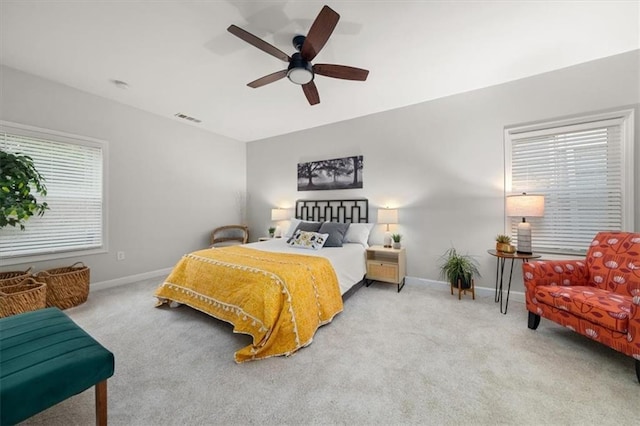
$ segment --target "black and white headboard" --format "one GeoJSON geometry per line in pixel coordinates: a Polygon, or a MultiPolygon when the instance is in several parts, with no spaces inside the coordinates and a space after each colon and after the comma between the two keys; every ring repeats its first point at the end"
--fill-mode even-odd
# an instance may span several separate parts
{"type": "Polygon", "coordinates": [[[304,220],[325,222],[323,221],[358,223],[368,223],[368,199],[345,199],[343,200],[296,200],[295,213],[296,218],[304,220]]]}

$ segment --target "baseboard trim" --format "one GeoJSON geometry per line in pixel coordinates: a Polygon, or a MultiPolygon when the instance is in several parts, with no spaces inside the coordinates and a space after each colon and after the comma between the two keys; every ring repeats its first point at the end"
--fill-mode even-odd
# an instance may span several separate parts
{"type": "Polygon", "coordinates": [[[171,272],[173,268],[167,268],[163,269],[132,275],[111,280],[103,281],[99,282],[91,283],[90,288],[90,292],[111,288],[144,280],[159,277],[167,276],[171,272]]]}
{"type": "MultiPolygon", "coordinates": [[[[173,267],[148,272],[95,283],[91,283],[90,292],[111,288],[144,280],[158,277],[167,276],[173,269],[173,267]]],[[[449,287],[449,283],[440,281],[408,276],[404,279],[406,284],[415,285],[424,285],[429,287],[442,289],[449,287]]],[[[484,297],[495,297],[495,288],[480,287],[476,286],[476,295],[484,297]]],[[[523,292],[515,291],[510,291],[510,301],[525,303],[525,296],[523,292]]]]}
{"type": "MultiPolygon", "coordinates": [[[[446,282],[415,277],[406,277],[404,282],[408,284],[425,285],[434,288],[449,288],[450,284],[446,282]]],[[[489,297],[495,297],[495,287],[491,288],[475,286],[476,296],[489,297]]],[[[515,291],[511,290],[510,293],[509,300],[514,302],[525,303],[525,296],[524,292],[515,291]]]]}

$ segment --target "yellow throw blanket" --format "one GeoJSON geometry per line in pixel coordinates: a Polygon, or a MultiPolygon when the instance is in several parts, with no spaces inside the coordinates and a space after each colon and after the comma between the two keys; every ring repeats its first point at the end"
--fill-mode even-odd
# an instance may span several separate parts
{"type": "Polygon", "coordinates": [[[327,259],[313,256],[267,252],[239,246],[200,250],[186,255],[180,260],[164,283],[159,286],[155,293],[161,304],[171,301],[182,303],[234,325],[234,332],[248,334],[253,337],[253,343],[235,353],[236,362],[258,359],[281,355],[290,355],[300,348],[310,344],[316,331],[320,326],[330,322],[336,314],[342,311],[343,303],[335,271],[327,259]]]}

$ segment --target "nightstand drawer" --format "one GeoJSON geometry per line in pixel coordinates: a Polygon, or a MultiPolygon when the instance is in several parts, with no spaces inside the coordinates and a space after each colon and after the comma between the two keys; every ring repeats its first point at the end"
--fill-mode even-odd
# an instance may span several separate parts
{"type": "Polygon", "coordinates": [[[399,283],[398,269],[398,265],[384,262],[369,261],[367,264],[367,278],[369,279],[393,283],[399,283]]]}

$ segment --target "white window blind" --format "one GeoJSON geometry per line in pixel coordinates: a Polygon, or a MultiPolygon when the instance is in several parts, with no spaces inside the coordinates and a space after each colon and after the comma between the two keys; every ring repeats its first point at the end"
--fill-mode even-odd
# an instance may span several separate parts
{"type": "MultiPolygon", "coordinates": [[[[633,114],[628,111],[604,115],[586,117],[565,122],[548,123],[526,128],[510,129],[506,131],[505,156],[507,160],[507,178],[506,191],[512,194],[525,193],[545,195],[544,217],[527,219],[531,224],[533,250],[545,253],[584,254],[598,231],[633,230],[633,114]]],[[[508,218],[507,227],[515,239],[517,224],[523,218],[508,218]]]]}
{"type": "Polygon", "coordinates": [[[0,230],[0,255],[3,259],[19,257],[95,249],[103,246],[104,234],[103,177],[103,148],[100,143],[90,141],[64,140],[60,137],[34,136],[35,132],[8,132],[3,128],[0,134],[0,149],[12,153],[20,153],[31,157],[36,168],[45,179],[47,197],[36,195],[39,202],[46,201],[50,207],[42,217],[33,216],[25,224],[25,230],[8,226],[0,230]]]}

